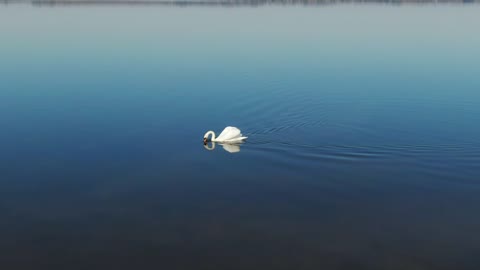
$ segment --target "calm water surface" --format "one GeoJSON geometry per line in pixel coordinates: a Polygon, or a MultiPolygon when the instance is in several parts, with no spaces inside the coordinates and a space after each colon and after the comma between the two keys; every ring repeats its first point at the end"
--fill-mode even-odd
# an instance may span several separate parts
{"type": "Polygon", "coordinates": [[[100,6],[34,6],[27,4],[0,5],[0,269],[404,269],[479,269],[480,255],[480,5],[357,5],[236,7],[100,6]],[[218,144],[212,152],[204,148],[201,137],[209,129],[219,132],[227,125],[238,126],[249,139],[232,154],[218,144]]]}

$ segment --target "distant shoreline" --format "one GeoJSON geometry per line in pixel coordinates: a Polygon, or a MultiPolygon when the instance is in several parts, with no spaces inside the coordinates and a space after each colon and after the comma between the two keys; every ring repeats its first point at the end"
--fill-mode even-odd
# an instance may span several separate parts
{"type": "Polygon", "coordinates": [[[274,5],[323,5],[346,4],[389,4],[393,5],[410,4],[471,4],[480,3],[480,0],[172,0],[174,1],[168,0],[0,0],[0,4],[6,5],[23,3],[21,4],[44,5],[157,5],[180,6],[251,6],[274,5]]]}

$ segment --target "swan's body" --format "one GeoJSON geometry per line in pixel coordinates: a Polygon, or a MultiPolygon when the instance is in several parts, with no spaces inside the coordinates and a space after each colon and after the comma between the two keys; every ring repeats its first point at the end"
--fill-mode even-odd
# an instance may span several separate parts
{"type": "Polygon", "coordinates": [[[222,131],[218,137],[216,137],[214,132],[212,131],[208,131],[204,136],[204,142],[208,142],[208,138],[211,134],[211,138],[210,141],[215,142],[220,142],[229,143],[240,142],[248,138],[244,137],[239,129],[235,127],[228,126],[222,131]]]}

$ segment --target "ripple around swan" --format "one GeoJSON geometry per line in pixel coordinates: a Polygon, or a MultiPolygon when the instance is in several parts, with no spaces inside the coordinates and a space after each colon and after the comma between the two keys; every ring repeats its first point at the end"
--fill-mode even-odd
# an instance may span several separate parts
{"type": "Polygon", "coordinates": [[[468,179],[475,179],[478,174],[478,167],[480,163],[480,147],[475,144],[423,144],[425,145],[405,144],[365,145],[359,145],[311,144],[295,142],[288,142],[279,140],[269,141],[265,139],[255,138],[248,142],[248,148],[252,151],[257,153],[264,152],[275,154],[271,156],[283,161],[282,164],[296,164],[297,169],[304,167],[311,167],[313,162],[317,164],[321,163],[324,165],[330,163],[340,168],[353,163],[375,165],[384,167],[393,166],[400,164],[411,164],[410,169],[416,170],[420,173],[424,173],[428,175],[451,180],[468,179]]]}
{"type": "Polygon", "coordinates": [[[467,179],[474,178],[478,171],[477,165],[480,161],[480,143],[475,137],[475,133],[467,133],[453,141],[450,126],[460,125],[457,119],[474,122],[478,111],[476,103],[466,99],[458,99],[453,102],[446,96],[426,97],[412,97],[388,94],[355,98],[344,93],[338,94],[330,89],[314,89],[280,79],[276,81],[267,81],[257,87],[262,88],[262,94],[254,94],[254,90],[248,91],[239,97],[235,110],[240,110],[245,117],[242,122],[249,137],[247,148],[258,154],[262,152],[270,153],[270,159],[277,159],[284,166],[295,166],[299,170],[314,166],[329,164],[340,167],[344,164],[359,163],[386,168],[409,163],[411,169],[427,175],[451,179],[463,178],[467,179]],[[459,117],[451,117],[452,112],[459,117]],[[449,114],[445,114],[447,107],[449,114]]]}

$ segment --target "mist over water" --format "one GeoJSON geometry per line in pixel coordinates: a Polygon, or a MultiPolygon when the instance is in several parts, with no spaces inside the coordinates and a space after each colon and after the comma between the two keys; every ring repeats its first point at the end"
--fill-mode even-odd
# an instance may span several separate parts
{"type": "Polygon", "coordinates": [[[475,4],[415,5],[352,4],[301,6],[297,5],[226,8],[202,6],[54,5],[0,4],[0,145],[0,268],[5,269],[97,269],[101,268],[236,269],[476,269],[480,263],[477,255],[480,244],[480,166],[480,36],[478,32],[480,6],[475,4]],[[228,124],[240,128],[249,139],[242,145],[218,145],[210,151],[202,145],[203,134],[210,129],[219,134],[228,124]]]}

